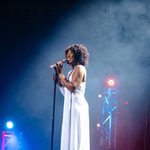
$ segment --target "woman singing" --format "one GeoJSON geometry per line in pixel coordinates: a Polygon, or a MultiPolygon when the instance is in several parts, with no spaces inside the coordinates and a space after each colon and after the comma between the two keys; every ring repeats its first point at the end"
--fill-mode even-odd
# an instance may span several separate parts
{"type": "Polygon", "coordinates": [[[89,107],[84,95],[85,94],[86,82],[87,73],[86,72],[86,67],[88,63],[88,60],[89,56],[88,51],[86,47],[80,44],[76,44],[69,46],[65,51],[65,55],[67,62],[67,64],[71,66],[72,70],[68,73],[67,77],[64,76],[63,71],[63,63],[59,62],[57,65],[56,70],[58,74],[58,84],[61,92],[64,96],[63,120],[62,122],[61,141],[61,150],[90,150],[90,144],[89,123],[89,107]]]}

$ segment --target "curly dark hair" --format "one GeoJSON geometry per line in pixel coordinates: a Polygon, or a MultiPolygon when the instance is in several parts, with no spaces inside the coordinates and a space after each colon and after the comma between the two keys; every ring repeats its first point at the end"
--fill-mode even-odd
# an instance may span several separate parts
{"type": "Polygon", "coordinates": [[[75,55],[75,61],[77,65],[79,62],[80,65],[87,66],[89,61],[89,55],[88,50],[84,45],[80,44],[76,44],[69,46],[65,51],[65,55],[67,56],[68,51],[71,50],[75,55]]]}

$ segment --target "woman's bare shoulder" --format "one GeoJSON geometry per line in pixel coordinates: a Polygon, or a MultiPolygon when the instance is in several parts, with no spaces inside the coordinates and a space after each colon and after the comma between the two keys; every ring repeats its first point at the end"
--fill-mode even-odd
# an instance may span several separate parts
{"type": "Polygon", "coordinates": [[[82,65],[77,65],[75,69],[77,71],[81,72],[85,74],[86,72],[86,68],[82,65]]]}
{"type": "Polygon", "coordinates": [[[86,70],[86,68],[82,65],[77,65],[76,68],[86,70]]]}

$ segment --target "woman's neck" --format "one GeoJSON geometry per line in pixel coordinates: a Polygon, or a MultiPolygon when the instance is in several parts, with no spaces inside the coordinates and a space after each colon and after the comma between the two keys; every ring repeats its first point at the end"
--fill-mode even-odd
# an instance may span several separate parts
{"type": "Polygon", "coordinates": [[[73,70],[77,65],[75,64],[73,64],[71,66],[73,70]]]}
{"type": "Polygon", "coordinates": [[[79,66],[79,64],[78,62],[77,64],[72,64],[71,66],[73,70],[78,64],[79,66]]]}

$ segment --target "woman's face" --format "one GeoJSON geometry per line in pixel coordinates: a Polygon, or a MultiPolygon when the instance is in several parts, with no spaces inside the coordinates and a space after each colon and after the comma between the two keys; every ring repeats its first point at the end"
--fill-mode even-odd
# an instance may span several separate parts
{"type": "Polygon", "coordinates": [[[68,50],[66,57],[67,60],[69,65],[73,65],[75,60],[74,52],[72,50],[68,50]]]}

